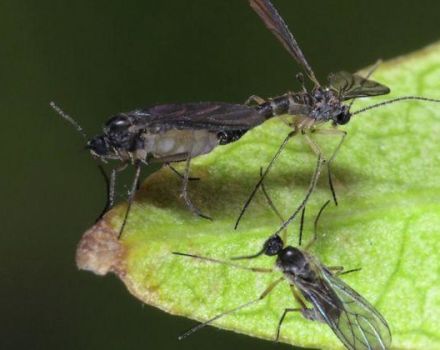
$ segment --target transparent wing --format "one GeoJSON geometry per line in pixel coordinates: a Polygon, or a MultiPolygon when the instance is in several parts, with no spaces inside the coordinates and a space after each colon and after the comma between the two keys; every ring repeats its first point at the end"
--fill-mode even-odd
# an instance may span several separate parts
{"type": "Polygon", "coordinates": [[[172,128],[181,129],[204,129],[216,131],[231,130],[248,130],[264,122],[265,118],[254,109],[245,105],[219,102],[202,102],[198,103],[191,103],[173,104],[157,105],[149,108],[136,110],[125,114],[134,118],[138,128],[156,128],[163,130],[172,128]]]}
{"type": "Polygon", "coordinates": [[[353,74],[343,71],[337,73],[333,73],[329,75],[329,82],[330,86],[333,90],[337,91],[343,100],[349,100],[355,98],[362,97],[375,96],[387,94],[391,91],[389,88],[377,82],[370,80],[364,78],[356,74],[353,74]]]}
{"type": "Polygon", "coordinates": [[[320,85],[316,78],[312,69],[308,63],[298,44],[282,18],[272,3],[268,0],[250,0],[250,5],[254,11],[258,14],[267,27],[276,37],[290,54],[305,71],[311,80],[318,86],[320,85]]]}
{"type": "Polygon", "coordinates": [[[380,313],[366,300],[344,282],[340,279],[332,275],[325,267],[321,267],[322,274],[320,278],[313,283],[298,284],[298,287],[304,295],[313,305],[315,316],[312,314],[304,315],[307,317],[321,320],[328,324],[333,331],[341,341],[348,349],[355,350],[386,350],[390,348],[391,340],[391,335],[389,327],[386,321],[380,313]]]}

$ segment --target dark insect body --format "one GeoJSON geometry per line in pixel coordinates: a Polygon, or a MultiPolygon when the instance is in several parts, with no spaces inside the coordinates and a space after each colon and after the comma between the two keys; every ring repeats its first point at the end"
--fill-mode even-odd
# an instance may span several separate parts
{"type": "Polygon", "coordinates": [[[175,104],[160,105],[145,109],[141,109],[119,114],[111,118],[105,125],[102,134],[91,139],[87,145],[93,155],[102,160],[115,159],[124,162],[134,163],[138,161],[143,163],[156,162],[166,163],[183,161],[209,152],[219,145],[223,145],[237,140],[250,129],[264,122],[265,118],[253,109],[244,105],[213,102],[203,102],[201,103],[175,104]]]}
{"type": "MultiPolygon", "coordinates": [[[[335,204],[337,204],[337,200],[331,177],[331,164],[335,157],[346,136],[346,132],[336,128],[336,126],[347,124],[352,116],[389,104],[405,100],[418,100],[432,102],[440,102],[440,100],[414,96],[404,96],[378,103],[354,112],[350,110],[354,101],[358,98],[384,95],[390,92],[390,88],[369,79],[377,65],[375,65],[365,77],[343,71],[330,74],[328,78],[328,85],[324,86],[320,84],[293,35],[276,9],[269,0],[249,0],[250,6],[259,16],[266,26],[275,36],[289,53],[302,68],[313,86],[309,91],[305,86],[304,77],[300,72],[297,76],[302,85],[302,91],[296,92],[289,92],[281,96],[266,100],[254,95],[248,99],[248,103],[254,103],[257,111],[267,118],[287,114],[293,116],[291,125],[293,129],[284,140],[264,172],[263,176],[256,185],[245,203],[235,224],[236,228],[255,194],[276,160],[291,138],[298,133],[302,134],[313,151],[321,161],[318,165],[319,169],[325,162],[328,170],[328,180],[335,204]],[[330,157],[325,159],[318,144],[309,135],[313,133],[339,136],[340,140],[330,157]],[[331,122],[333,128],[327,129],[318,127],[325,122],[331,122]],[[343,104],[347,101],[351,102],[347,105],[343,104]]],[[[289,224],[305,205],[315,187],[318,176],[315,181],[311,183],[305,200],[300,206],[276,233],[280,232],[289,224]]],[[[316,169],[314,173],[319,175],[320,170],[316,169]]]]}
{"type": "MultiPolygon", "coordinates": [[[[198,103],[166,104],[119,114],[112,117],[108,120],[103,129],[103,133],[88,140],[86,146],[94,157],[105,163],[114,160],[121,164],[112,170],[110,179],[107,179],[108,187],[108,200],[103,212],[104,213],[113,205],[116,174],[131,164],[136,168],[135,175],[128,198],[128,207],[119,235],[123,232],[135,191],[139,182],[141,166],[155,162],[167,165],[183,179],[182,195],[188,208],[194,213],[205,218],[211,219],[202,213],[190,200],[187,190],[190,166],[191,159],[210,152],[219,145],[223,145],[236,141],[249,130],[265,121],[265,117],[253,108],[242,104],[232,104],[220,102],[202,102],[198,103]],[[169,164],[186,161],[186,165],[184,175],[179,173],[169,164]]],[[[65,119],[74,125],[82,134],[87,139],[82,129],[76,122],[52,102],[52,107],[65,119]]]]}
{"type": "Polygon", "coordinates": [[[391,341],[391,334],[388,324],[381,314],[366,300],[337,276],[360,270],[356,269],[344,271],[341,266],[327,267],[306,251],[317,238],[316,228],[319,217],[328,202],[321,209],[315,220],[315,230],[314,237],[304,250],[293,246],[285,246],[284,241],[280,236],[276,234],[267,239],[262,248],[257,254],[231,259],[251,259],[263,255],[276,257],[274,269],[246,267],[229,262],[190,254],[175,252],[173,254],[211,262],[225,264],[232,267],[260,273],[280,272],[284,275],[273,282],[255,299],[218,315],[194,327],[178,338],[182,339],[220,318],[233,313],[257,303],[266,297],[280,282],[285,281],[289,283],[293,296],[300,306],[295,308],[286,308],[280,317],[276,331],[275,341],[279,340],[282,324],[288,313],[299,312],[305,319],[326,323],[348,350],[385,350],[390,349],[391,341]]]}

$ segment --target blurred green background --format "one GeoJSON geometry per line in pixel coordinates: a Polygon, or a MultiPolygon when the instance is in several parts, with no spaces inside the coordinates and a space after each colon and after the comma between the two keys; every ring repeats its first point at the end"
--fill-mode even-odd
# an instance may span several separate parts
{"type": "MultiPolygon", "coordinates": [[[[250,9],[246,0],[210,1],[195,0],[141,1],[22,1],[2,0],[0,4],[0,61],[1,171],[0,316],[0,349],[206,349],[286,349],[290,347],[211,328],[206,329],[182,342],[177,341],[176,336],[193,325],[193,321],[171,316],[141,303],[131,296],[114,276],[99,277],[77,270],[74,261],[75,249],[83,231],[91,225],[104,203],[105,187],[94,162],[83,148],[84,140],[48,107],[49,100],[54,100],[79,121],[89,134],[99,133],[102,124],[111,114],[157,103],[210,100],[242,102],[251,94],[273,96],[298,87],[294,78],[298,67],[250,9]]],[[[438,22],[440,1],[332,1],[274,0],[321,80],[330,72],[342,69],[353,71],[372,63],[379,58],[386,59],[415,50],[440,38],[438,22]]]]}

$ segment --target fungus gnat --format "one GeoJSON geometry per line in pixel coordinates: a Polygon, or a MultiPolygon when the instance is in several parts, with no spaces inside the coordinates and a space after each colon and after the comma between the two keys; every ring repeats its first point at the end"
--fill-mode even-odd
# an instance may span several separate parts
{"type": "MultiPolygon", "coordinates": [[[[273,269],[242,266],[231,262],[197,255],[175,252],[173,254],[226,265],[235,268],[261,273],[280,272],[284,275],[274,281],[255,299],[219,314],[187,331],[179,337],[180,340],[192,334],[200,329],[225,316],[232,314],[257,303],[266,297],[280,283],[284,280],[289,284],[294,298],[300,307],[286,308],[280,318],[275,331],[275,341],[279,340],[282,325],[288,313],[299,312],[305,319],[326,323],[348,350],[386,350],[390,348],[391,342],[391,332],[385,319],[373,306],[354,290],[339,278],[340,275],[360,270],[356,269],[346,271],[340,266],[329,267],[324,265],[315,257],[307,251],[316,239],[317,235],[317,224],[320,216],[325,207],[330,202],[328,200],[320,210],[314,221],[314,237],[307,245],[305,249],[285,245],[284,241],[277,233],[265,241],[263,247],[258,253],[248,256],[231,258],[235,260],[256,258],[262,255],[271,256],[276,256],[275,265],[273,269]]],[[[302,235],[302,224],[300,230],[300,238],[302,235]]]]}
{"type": "Polygon", "coordinates": [[[199,210],[190,200],[187,189],[188,185],[191,159],[210,152],[219,145],[224,145],[235,141],[252,128],[264,122],[266,118],[255,109],[246,105],[217,102],[207,102],[159,105],[144,109],[138,109],[130,112],[117,114],[109,119],[104,126],[102,134],[89,139],[78,123],[58,107],[55,103],[51,102],[51,107],[78,130],[87,141],[86,148],[90,150],[93,157],[105,163],[109,161],[118,161],[120,165],[112,169],[110,179],[107,178],[108,198],[103,214],[113,205],[116,174],[131,164],[135,169],[135,174],[128,197],[128,204],[124,219],[119,232],[119,238],[123,231],[140,177],[141,166],[155,162],[167,165],[182,178],[182,196],[188,208],[195,214],[204,218],[211,219],[199,210]],[[169,164],[176,162],[186,162],[184,174],[180,174],[169,164]]]}
{"type": "MultiPolygon", "coordinates": [[[[267,118],[286,114],[294,116],[291,125],[294,129],[286,137],[265,170],[262,178],[257,183],[245,203],[235,223],[236,228],[258,189],[276,160],[291,138],[298,133],[302,134],[315,154],[322,158],[322,164],[327,163],[329,186],[336,206],[337,200],[331,177],[331,165],[346,136],[346,132],[335,128],[336,126],[347,124],[352,116],[393,103],[408,100],[416,100],[432,102],[440,102],[440,100],[416,96],[404,96],[388,100],[351,112],[351,108],[356,98],[384,95],[390,92],[389,88],[379,83],[368,79],[376,67],[375,65],[365,77],[343,71],[330,74],[328,78],[328,86],[321,85],[295,39],[277,10],[269,0],[249,0],[250,6],[259,16],[266,26],[276,37],[304,71],[307,77],[313,85],[312,90],[307,90],[302,73],[296,75],[302,86],[302,90],[298,92],[289,92],[281,96],[266,100],[254,95],[247,100],[248,104],[255,103],[255,107],[258,112],[267,118]],[[340,140],[331,155],[328,159],[323,158],[320,146],[308,135],[312,133],[340,136],[340,140]],[[329,129],[321,129],[317,126],[330,121],[334,127],[329,129]],[[348,105],[343,103],[350,100],[348,105]]],[[[293,219],[306,203],[306,200],[283,225],[277,232],[283,230],[293,219]]],[[[307,191],[314,192],[314,186],[307,191]]]]}

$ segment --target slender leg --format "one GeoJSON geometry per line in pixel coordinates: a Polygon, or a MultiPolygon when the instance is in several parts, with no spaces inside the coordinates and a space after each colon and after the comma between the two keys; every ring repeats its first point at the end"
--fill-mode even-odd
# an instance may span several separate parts
{"type": "Polygon", "coordinates": [[[330,200],[328,200],[320,209],[314,221],[314,234],[312,239],[306,246],[305,250],[308,250],[314,243],[317,240],[318,234],[317,232],[318,222],[322,213],[326,207],[330,202],[330,200]]]}
{"type": "Polygon", "coordinates": [[[247,209],[249,205],[263,181],[271,169],[273,165],[279,156],[286,146],[288,142],[297,132],[297,130],[294,130],[289,133],[282,143],[274,156],[267,167],[257,183],[254,188],[250,195],[246,201],[237,219],[235,224],[234,229],[237,229],[242,217],[247,209]]]}
{"type": "Polygon", "coordinates": [[[284,280],[284,277],[281,277],[270,284],[263,292],[258,298],[227,311],[217,315],[207,321],[203,322],[192,328],[177,338],[181,340],[185,338],[204,327],[221,318],[227,315],[232,314],[240,310],[256,303],[260,301],[266,297],[280,282],[284,280]]]}
{"type": "Polygon", "coordinates": [[[304,309],[300,308],[286,308],[283,313],[280,319],[278,324],[277,329],[275,340],[275,342],[278,342],[279,340],[281,329],[282,324],[286,316],[289,312],[300,312],[304,309]]]}
{"type": "MultiPolygon", "coordinates": [[[[277,217],[280,219],[281,223],[285,222],[283,217],[276,207],[269,195],[266,189],[264,182],[261,183],[261,188],[264,195],[268,204],[277,217]]],[[[283,232],[282,238],[283,242],[286,242],[287,236],[287,230],[286,228],[283,232]]],[[[263,175],[263,169],[261,166],[260,171],[260,179],[263,175]]]]}
{"type": "MultiPolygon", "coordinates": [[[[171,170],[172,170],[173,173],[177,175],[180,179],[183,179],[184,177],[184,175],[183,175],[177,170],[169,163],[164,164],[171,170]]],[[[201,179],[197,177],[188,177],[188,180],[191,181],[198,181],[201,179]]]]}
{"type": "Polygon", "coordinates": [[[307,204],[308,200],[313,192],[317,182],[318,181],[322,166],[323,162],[321,158],[321,154],[318,154],[317,160],[317,164],[313,175],[307,192],[306,195],[301,203],[294,212],[281,226],[274,234],[275,235],[279,234],[281,231],[285,229],[296,216],[305,206],[307,204]]]}
{"type": "Polygon", "coordinates": [[[139,162],[135,164],[135,174],[131,189],[129,193],[128,200],[127,208],[125,214],[120,230],[118,234],[118,238],[119,240],[121,236],[125,227],[128,217],[132,204],[136,190],[139,181],[141,169],[141,163],[139,162]]]}
{"type": "Polygon", "coordinates": [[[302,306],[298,308],[286,308],[283,313],[279,321],[277,328],[276,336],[275,341],[278,342],[279,340],[281,328],[283,322],[286,316],[289,312],[302,312],[302,311],[307,309],[306,305],[297,291],[294,286],[290,285],[291,290],[295,300],[302,306]]]}
{"type": "Polygon", "coordinates": [[[255,104],[259,105],[265,103],[266,101],[266,100],[256,95],[251,95],[245,102],[246,105],[251,105],[255,104]]]}
{"type": "Polygon", "coordinates": [[[347,132],[342,130],[336,129],[316,129],[314,132],[318,134],[325,135],[340,136],[341,138],[339,142],[327,162],[328,178],[329,185],[335,205],[338,205],[337,197],[335,192],[331,175],[331,167],[332,163],[345,139],[347,132]]]}
{"type": "Polygon", "coordinates": [[[232,267],[255,272],[264,273],[269,273],[273,272],[273,269],[265,268],[261,268],[247,267],[235,264],[228,261],[221,260],[202,256],[184,253],[178,252],[172,252],[172,254],[180,256],[188,257],[200,260],[216,263],[223,264],[232,267]]]}
{"type": "Polygon", "coordinates": [[[363,268],[356,268],[344,271],[344,267],[342,266],[328,266],[327,269],[333,272],[337,276],[345,275],[351,273],[360,271],[363,268]]]}
{"type": "Polygon", "coordinates": [[[306,207],[304,206],[301,213],[300,223],[299,234],[299,239],[298,244],[300,247],[302,243],[303,229],[304,225],[305,213],[306,207]]]}
{"type": "MultiPolygon", "coordinates": [[[[99,169],[101,174],[104,178],[104,179],[106,186],[106,191],[107,193],[105,205],[104,207],[98,216],[95,220],[95,223],[99,221],[109,209],[112,205],[113,199],[111,199],[111,182],[109,178],[102,165],[98,165],[98,169],[99,169]]],[[[112,175],[113,173],[113,168],[112,170],[112,175]]]]}
{"type": "Polygon", "coordinates": [[[182,185],[182,190],[181,195],[183,198],[187,206],[193,214],[194,214],[205,219],[212,220],[212,218],[206,215],[202,214],[202,213],[191,201],[189,197],[187,189],[188,189],[189,175],[190,164],[191,160],[191,156],[189,154],[186,163],[185,171],[183,176],[182,185]]]}
{"type": "MultiPolygon", "coordinates": [[[[316,155],[322,158],[324,162],[326,161],[320,148],[318,144],[313,140],[312,140],[310,136],[304,132],[303,135],[309,145],[309,146],[316,155]]],[[[316,132],[315,130],[314,132],[316,132]]]]}
{"type": "Polygon", "coordinates": [[[116,176],[117,172],[119,172],[123,170],[128,166],[125,162],[122,166],[112,169],[111,172],[110,179],[108,176],[103,167],[100,164],[98,167],[101,173],[104,178],[106,184],[107,196],[106,202],[105,206],[98,217],[96,218],[95,223],[99,221],[104,215],[107,211],[113,207],[114,203],[115,194],[116,176]]]}

